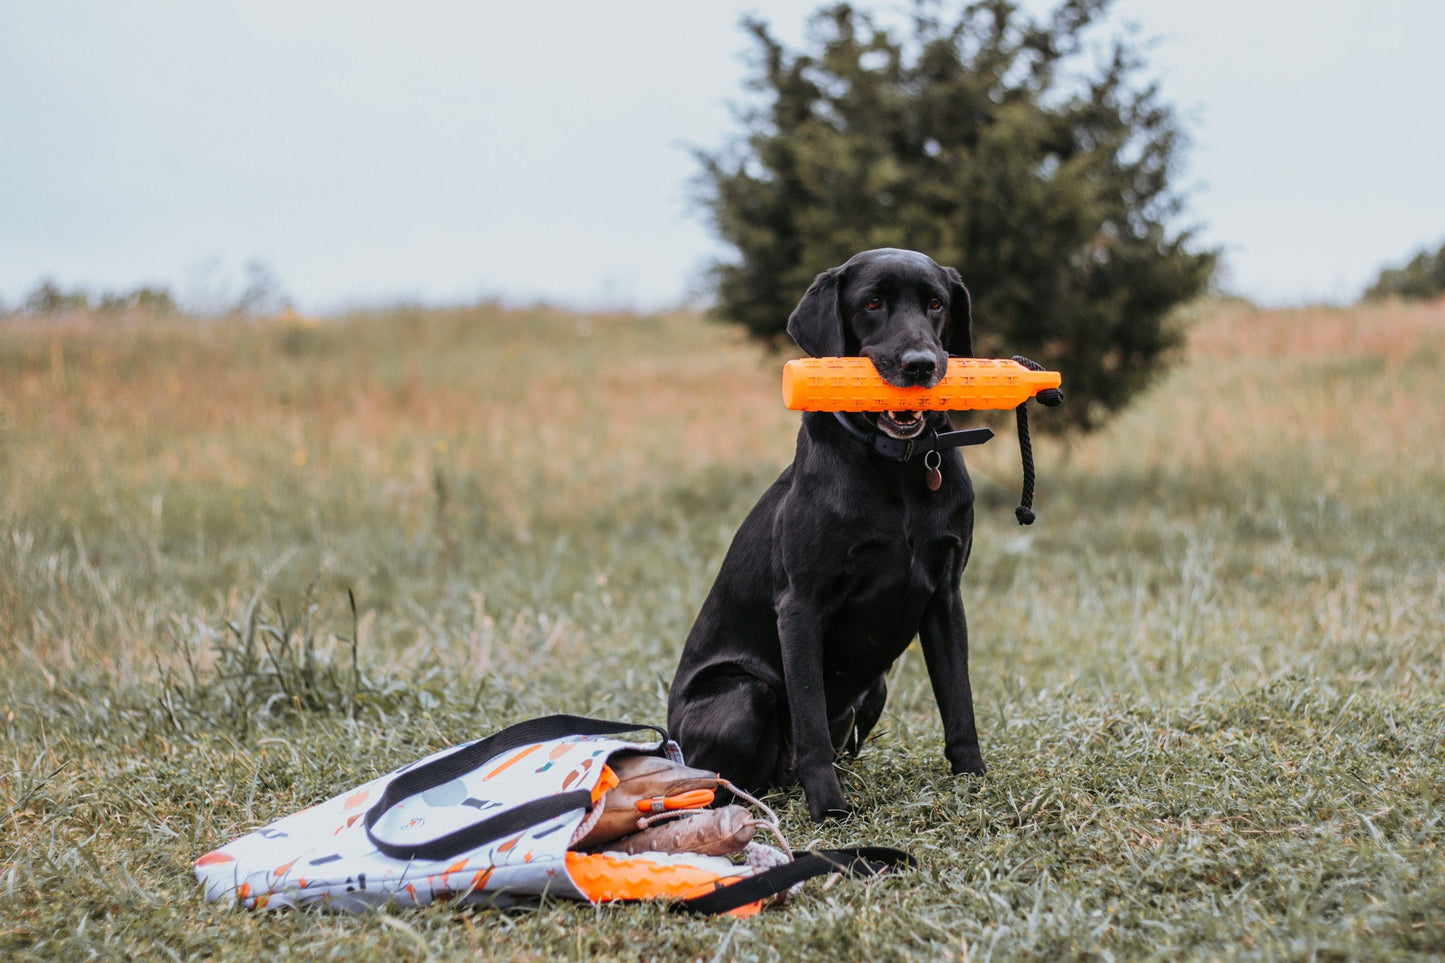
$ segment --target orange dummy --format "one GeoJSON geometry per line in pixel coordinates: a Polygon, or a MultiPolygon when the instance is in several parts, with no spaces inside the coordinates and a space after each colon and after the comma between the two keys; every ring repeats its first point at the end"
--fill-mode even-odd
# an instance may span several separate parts
{"type": "Polygon", "coordinates": [[[1012,409],[1045,390],[1060,387],[1062,377],[1058,372],[1032,370],[1015,361],[949,357],[946,375],[934,388],[898,388],[884,381],[868,358],[857,357],[799,359],[785,363],[783,377],[783,400],[787,409],[809,411],[863,411],[1012,409]]]}

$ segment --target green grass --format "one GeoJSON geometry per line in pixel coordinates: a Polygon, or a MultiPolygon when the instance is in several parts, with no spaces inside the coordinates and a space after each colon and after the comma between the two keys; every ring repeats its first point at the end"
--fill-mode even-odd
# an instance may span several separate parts
{"type": "Polygon", "coordinates": [[[797,418],[779,409],[776,360],[687,315],[629,318],[496,309],[385,312],[326,323],[201,324],[136,318],[0,325],[0,957],[452,957],[685,959],[1428,958],[1445,954],[1445,519],[1445,412],[1433,398],[1445,339],[1445,305],[1263,314],[1222,306],[1201,308],[1184,362],[1098,437],[1039,445],[1039,523],[1016,526],[1017,448],[1004,436],[969,456],[981,499],[975,552],[963,586],[973,637],[973,679],[989,776],[950,778],[921,656],[912,649],[895,670],[880,731],[842,777],[859,816],[815,827],[797,790],[773,796],[795,846],[889,844],[914,853],[922,869],[871,884],[814,882],[788,906],[745,921],[685,919],[657,906],[545,906],[505,912],[436,907],[347,918],[304,912],[251,913],[202,901],[190,863],[209,848],[438,748],[550,711],[660,721],[679,647],[741,516],[789,457],[797,418]]]}

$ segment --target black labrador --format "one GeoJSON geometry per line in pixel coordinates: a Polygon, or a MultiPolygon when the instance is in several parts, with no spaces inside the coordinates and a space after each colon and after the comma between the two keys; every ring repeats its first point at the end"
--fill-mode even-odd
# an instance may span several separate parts
{"type": "MultiPolygon", "coordinates": [[[[747,790],[801,782],[814,820],[851,811],[833,766],[837,751],[856,751],[878,720],[886,699],[885,673],[916,636],[920,639],[945,734],[945,754],[954,773],[983,774],[967,665],[967,629],[959,582],[971,549],[974,493],[961,456],[945,412],[896,411],[852,414],[804,413],[794,459],[743,521],[686,642],[670,692],[668,725],[691,765],[713,770],[747,790]]],[[[884,248],[861,253],[816,278],[788,320],[787,331],[812,356],[869,357],[881,376],[893,385],[932,387],[944,376],[950,354],[972,357],[970,298],[957,271],[916,252],[884,248]]]]}

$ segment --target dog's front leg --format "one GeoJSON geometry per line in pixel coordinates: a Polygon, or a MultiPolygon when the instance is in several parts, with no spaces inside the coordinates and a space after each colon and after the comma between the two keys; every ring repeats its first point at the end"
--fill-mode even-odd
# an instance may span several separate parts
{"type": "Polygon", "coordinates": [[[986,770],[981,754],[975,720],[968,665],[968,643],[966,617],[957,579],[952,579],[944,585],[930,602],[920,627],[920,640],[932,686],[943,724],[945,739],[945,753],[954,774],[983,775],[986,770]]]}
{"type": "Polygon", "coordinates": [[[816,821],[851,812],[834,768],[834,748],[829,734],[822,662],[824,614],[819,607],[788,589],[777,602],[779,636],[784,672],[784,679],[792,730],[795,772],[805,791],[811,817],[816,821]]]}

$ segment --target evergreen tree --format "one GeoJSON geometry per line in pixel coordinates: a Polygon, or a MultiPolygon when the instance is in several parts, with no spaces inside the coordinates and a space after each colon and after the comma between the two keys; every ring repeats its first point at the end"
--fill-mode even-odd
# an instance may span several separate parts
{"type": "Polygon", "coordinates": [[[815,275],[863,249],[887,246],[917,249],[961,270],[974,298],[975,348],[981,358],[1024,354],[1064,373],[1065,415],[1040,421],[1090,429],[1144,385],[1183,335],[1165,322],[1170,308],[1206,289],[1217,254],[1191,249],[1189,232],[1171,229],[1183,202],[1170,187],[1182,138],[1178,123],[1154,86],[1137,82],[1143,61],[1125,42],[1116,39],[1096,63],[1084,36],[1111,0],[1065,0],[1044,23],[1035,22],[1007,0],[984,0],[956,9],[945,1],[915,0],[908,31],[893,30],[845,3],[814,14],[808,51],[789,51],[758,18],[744,21],[756,44],[755,105],[741,116],[746,137],[720,152],[699,151],[701,200],[718,234],[737,250],[736,259],[714,267],[719,317],[742,325],[757,338],[782,342],[787,315],[815,275]]]}

